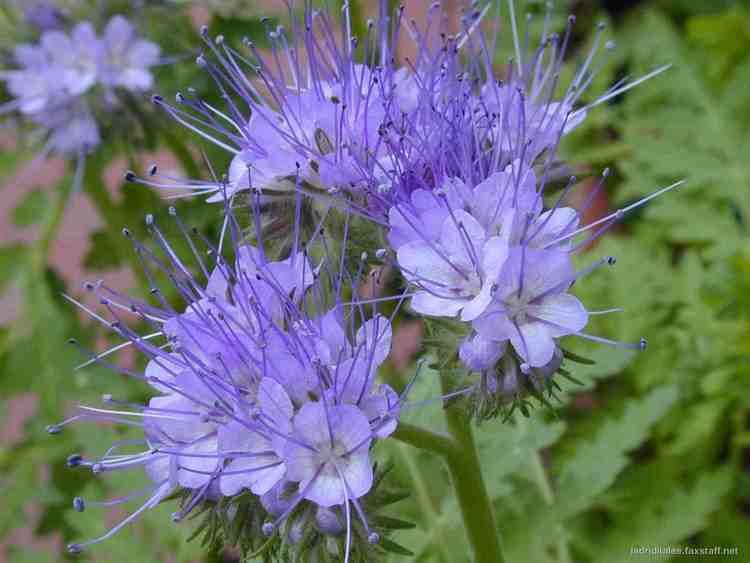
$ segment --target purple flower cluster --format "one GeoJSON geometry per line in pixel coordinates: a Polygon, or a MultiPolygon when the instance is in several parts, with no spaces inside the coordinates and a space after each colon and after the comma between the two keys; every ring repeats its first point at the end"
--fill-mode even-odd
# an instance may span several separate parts
{"type": "Polygon", "coordinates": [[[42,31],[54,29],[61,26],[64,16],[64,12],[59,9],[55,4],[46,0],[27,0],[23,5],[23,14],[25,22],[33,26],[42,31]]]}
{"type": "MultiPolygon", "coordinates": [[[[560,88],[559,79],[574,20],[571,16],[563,36],[550,32],[548,11],[539,46],[529,54],[522,50],[511,0],[511,27],[516,54],[499,78],[493,63],[492,43],[482,30],[489,8],[472,10],[461,19],[458,30],[448,30],[439,2],[429,6],[424,29],[403,17],[403,7],[389,14],[386,1],[380,3],[379,20],[367,22],[365,38],[353,37],[346,4],[340,34],[327,12],[307,9],[302,21],[293,19],[290,31],[280,26],[267,30],[273,56],[265,57],[250,41],[244,54],[227,45],[222,35],[212,40],[203,29],[207,51],[197,61],[214,78],[228,104],[225,112],[213,107],[194,93],[177,95],[175,106],[158,97],[154,101],[183,125],[231,153],[233,159],[222,182],[137,180],[149,186],[210,195],[209,201],[222,201],[222,194],[255,189],[266,196],[301,191],[320,201],[342,192],[348,209],[387,227],[390,246],[379,255],[392,263],[408,282],[411,308],[420,315],[458,318],[470,333],[459,354],[467,368],[493,378],[506,371],[496,366],[503,356],[523,373],[560,365],[559,338],[570,335],[616,344],[583,332],[590,314],[569,290],[576,279],[595,268],[575,272],[571,256],[618,221],[625,209],[582,227],[579,211],[564,204],[577,179],[571,176],[561,193],[551,194],[551,186],[566,178],[556,152],[561,139],[584,121],[590,109],[628,90],[667,68],[662,67],[635,81],[619,83],[586,104],[581,100],[596,73],[595,56],[602,45],[603,26],[596,31],[594,46],[566,88],[560,88]],[[404,32],[414,41],[418,56],[398,67],[395,47],[404,32]]],[[[606,258],[594,265],[613,264],[615,259],[606,258]]]]}
{"type": "MultiPolygon", "coordinates": [[[[141,426],[145,437],[137,453],[125,453],[126,444],[117,444],[96,460],[75,456],[71,465],[89,467],[96,473],[142,466],[153,482],[148,499],[123,525],[177,490],[189,497],[173,518],[179,521],[200,503],[252,492],[267,514],[261,532],[270,537],[278,528],[288,535],[299,520],[315,522],[321,534],[352,534],[352,506],[357,513],[365,543],[376,543],[380,535],[370,527],[360,499],[372,490],[374,479],[371,446],[396,430],[402,400],[390,386],[376,381],[376,372],[391,350],[390,319],[376,313],[367,316],[364,306],[334,298],[330,307],[324,306],[323,265],[313,266],[305,252],[293,252],[286,260],[270,261],[262,248],[234,240],[232,263],[219,259],[211,271],[196,254],[207,281],[201,282],[192,275],[150,218],[146,219],[167,260],[133,240],[148,272],[158,267],[179,290],[187,305],[182,311],[173,310],[157,288],[151,292],[160,300],[157,307],[118,295],[101,282],[85,284],[114,319],[107,322],[95,312],[89,312],[150,359],[143,373],[125,372],[149,384],[156,395],[143,407],[105,396],[106,408],[82,406],[78,415],[49,429],[54,433],[73,420],[95,419],[141,426]],[[154,328],[148,336],[132,332],[121,317],[125,314],[146,321],[154,328]]],[[[121,525],[99,538],[70,546],[73,553],[111,536],[121,525]]],[[[81,511],[87,504],[79,497],[73,505],[81,511]]]]}
{"type": "MultiPolygon", "coordinates": [[[[403,6],[390,14],[386,2],[379,2],[379,19],[367,21],[365,38],[353,36],[348,4],[343,6],[344,24],[339,27],[328,12],[308,8],[301,20],[292,16],[290,29],[279,26],[267,30],[273,56],[266,56],[249,40],[244,41],[245,52],[236,51],[221,35],[211,39],[205,26],[201,32],[207,49],[195,60],[217,84],[227,108],[217,108],[192,89],[176,94],[174,105],[158,95],[152,101],[185,127],[232,155],[231,162],[222,181],[136,179],[147,185],[188,194],[210,195],[208,201],[221,202],[225,193],[231,196],[242,190],[261,189],[267,194],[294,193],[301,177],[301,190],[318,199],[345,191],[350,209],[381,222],[395,203],[407,202],[415,189],[436,190],[442,181],[455,175],[474,185],[518,159],[531,164],[540,154],[555,148],[560,136],[582,123],[588,108],[572,109],[588,83],[589,60],[562,101],[551,101],[567,38],[545,36],[533,70],[537,80],[527,89],[528,76],[509,75],[507,83],[495,80],[480,25],[488,10],[466,16],[464,30],[435,46],[428,38],[435,34],[435,21],[441,20],[439,2],[428,9],[428,29],[421,30],[403,17],[403,6]],[[417,59],[399,67],[396,63],[396,49],[401,33],[409,33],[418,50],[417,59]],[[478,148],[486,153],[478,163],[468,151],[478,148]],[[465,51],[472,63],[468,66],[460,61],[465,51]]],[[[636,84],[619,86],[589,105],[596,105],[636,84]]]]}
{"type": "MultiPolygon", "coordinates": [[[[553,379],[556,374],[568,375],[562,364],[565,357],[581,360],[564,347],[560,338],[572,336],[620,348],[644,350],[647,341],[617,342],[584,331],[591,315],[619,312],[619,308],[591,311],[570,291],[576,281],[603,266],[616,264],[613,256],[604,257],[581,269],[574,268],[574,255],[591,244],[631,210],[681,185],[680,181],[585,225],[583,218],[610,174],[606,169],[577,209],[565,204],[578,179],[567,174],[557,152],[563,137],[582,124],[591,109],[669,68],[663,66],[630,83],[622,82],[586,103],[583,97],[596,72],[594,58],[601,41],[603,26],[598,27],[593,47],[565,89],[559,79],[574,20],[571,16],[563,36],[549,33],[546,20],[539,47],[527,54],[521,48],[513,12],[513,1],[509,1],[515,56],[498,79],[489,42],[479,24],[487,11],[476,11],[463,19],[461,33],[443,36],[436,49],[421,48],[419,59],[395,85],[395,96],[410,100],[409,108],[402,108],[402,122],[389,130],[398,134],[398,144],[389,143],[387,153],[395,165],[385,178],[370,182],[368,194],[387,215],[389,247],[379,254],[404,276],[412,310],[420,315],[453,319],[453,334],[464,334],[457,356],[469,373],[479,374],[469,408],[477,419],[512,413],[517,406],[526,414],[527,394],[546,404],[559,388],[553,379]]],[[[412,35],[420,46],[427,45],[427,33],[414,29],[412,35]]],[[[603,45],[608,52],[615,46],[609,41],[603,45]]]]}
{"type": "MultiPolygon", "coordinates": [[[[291,30],[280,26],[267,31],[273,54],[270,62],[251,41],[244,41],[247,53],[240,53],[226,43],[223,36],[210,38],[206,27],[201,31],[208,51],[197,58],[197,63],[212,76],[227,103],[226,109],[216,108],[192,90],[177,94],[175,105],[156,95],[153,101],[177,121],[203,138],[228,152],[232,159],[223,181],[137,179],[146,185],[191,194],[209,195],[209,202],[222,202],[225,193],[230,196],[241,190],[262,189],[267,194],[291,194],[299,189],[316,197],[343,192],[357,194],[359,200],[365,200],[372,184],[392,173],[394,162],[386,147],[390,142],[385,126],[403,104],[408,105],[408,92],[394,96],[394,80],[409,79],[403,73],[398,76],[376,62],[388,62],[390,55],[388,49],[379,53],[373,41],[382,35],[385,48],[390,49],[386,3],[382,1],[380,23],[369,22],[364,51],[357,52],[358,40],[351,35],[351,23],[346,24],[340,37],[335,21],[328,12],[306,8],[303,20],[291,17],[291,30]]],[[[351,201],[351,208],[372,217],[377,205],[351,201]]],[[[349,6],[342,8],[349,22],[349,6]]]]}
{"type": "MultiPolygon", "coordinates": [[[[615,342],[583,332],[591,314],[569,290],[575,281],[602,266],[616,263],[608,256],[581,270],[575,271],[572,256],[610,228],[629,209],[648,201],[652,196],[587,225],[581,225],[580,211],[564,204],[577,179],[560,177],[559,170],[564,168],[556,153],[562,137],[583,123],[589,109],[643,81],[621,84],[584,106],[579,100],[594,76],[591,67],[603,28],[598,30],[592,51],[559,99],[555,99],[563,57],[574,20],[570,17],[564,37],[544,31],[538,48],[528,56],[520,49],[514,21],[511,26],[517,53],[502,80],[496,79],[487,41],[478,25],[484,12],[475,12],[463,20],[464,32],[444,38],[440,46],[411,69],[409,77],[395,86],[408,90],[412,113],[405,111],[398,146],[389,150],[395,164],[384,189],[378,189],[379,203],[387,212],[389,250],[383,253],[408,281],[411,309],[424,316],[456,318],[469,334],[459,348],[459,358],[469,371],[482,374],[480,389],[500,402],[546,381],[559,369],[564,355],[558,339],[570,335],[622,347],[644,348],[645,340],[633,344],[615,342]],[[567,182],[553,195],[551,186],[567,178],[567,182]]],[[[586,210],[609,174],[607,170],[584,204],[586,210]]],[[[418,43],[423,36],[413,31],[418,43]]]]}
{"type": "Polygon", "coordinates": [[[533,169],[518,160],[501,172],[496,172],[472,189],[457,178],[448,178],[438,190],[414,190],[409,201],[390,208],[389,240],[396,253],[396,260],[407,281],[413,285],[411,304],[413,310],[423,315],[455,317],[470,323],[477,332],[462,348],[462,356],[472,369],[489,369],[501,355],[508,340],[521,361],[531,367],[542,367],[553,359],[556,337],[578,333],[586,325],[588,316],[581,303],[567,291],[576,277],[570,259],[570,236],[578,226],[578,214],[571,208],[559,207],[544,212],[533,169]]]}
{"type": "Polygon", "coordinates": [[[154,44],[138,37],[132,24],[122,16],[114,16],[108,22],[102,35],[98,36],[91,22],[80,22],[68,33],[58,29],[49,29],[43,32],[37,44],[21,44],[16,46],[14,56],[17,68],[0,72],[0,79],[5,81],[9,92],[15,99],[1,107],[3,112],[17,111],[43,128],[47,137],[46,150],[76,155],[100,144],[100,134],[88,94],[98,84],[104,89],[104,97],[110,104],[116,87],[132,91],[148,90],[152,85],[153,78],[149,68],[159,62],[159,48],[154,44]]]}
{"type": "MultiPolygon", "coordinates": [[[[346,532],[345,561],[352,545],[376,544],[380,535],[368,522],[366,503],[375,486],[371,446],[396,430],[404,399],[375,377],[391,346],[391,322],[373,309],[378,301],[408,302],[417,315],[447,318],[456,341],[441,351],[481,378],[467,377],[469,387],[445,395],[471,395],[496,415],[497,406],[554,377],[566,355],[559,338],[570,335],[618,346],[643,347],[645,343],[618,343],[583,332],[591,314],[614,311],[590,311],[569,291],[576,280],[615,260],[608,256],[577,272],[571,256],[631,210],[673,186],[584,226],[579,211],[564,204],[577,179],[562,174],[556,150],[563,136],[581,124],[591,109],[663,70],[629,83],[621,83],[587,104],[581,99],[594,75],[592,66],[601,35],[566,89],[558,84],[573,19],[562,36],[544,30],[539,47],[530,54],[522,52],[514,17],[511,24],[516,56],[498,79],[493,63],[494,45],[481,29],[489,9],[472,11],[460,20],[460,30],[450,30],[436,3],[428,9],[425,29],[405,20],[402,7],[391,13],[382,0],[377,21],[367,22],[364,37],[354,37],[347,2],[340,27],[329,13],[306,6],[302,19],[291,18],[291,29],[269,27],[270,55],[246,40],[244,53],[202,30],[207,51],[196,59],[215,81],[226,107],[218,108],[191,89],[171,103],[156,95],[153,101],[182,125],[230,153],[227,172],[213,181],[160,179],[154,167],[148,179],[128,172],[126,179],[224,203],[223,239],[232,238],[232,261],[208,245],[216,266],[207,268],[178,219],[206,281],[197,280],[149,219],[162,258],[133,241],[150,277],[159,270],[181,294],[186,305],[177,312],[153,283],[158,307],[123,297],[100,283],[88,285],[115,320],[89,312],[150,359],[144,373],[123,371],[150,384],[157,394],[145,407],[123,402],[121,409],[83,407],[77,416],[140,425],[145,435],[140,451],[123,454],[119,443],[98,459],[71,458],[71,463],[100,472],[141,465],[153,481],[148,500],[125,523],[176,491],[184,496],[176,521],[204,502],[251,497],[264,521],[256,529],[267,537],[279,530],[290,545],[300,541],[299,529],[313,529],[327,539],[346,532]],[[373,253],[400,273],[407,288],[402,295],[369,298],[372,314],[357,299],[360,279],[345,269],[350,227],[361,216],[382,227],[389,246],[373,253]],[[293,241],[280,260],[272,260],[261,242],[252,247],[236,225],[234,207],[238,192],[248,192],[255,240],[263,241],[265,211],[289,214],[293,241]],[[322,202],[323,218],[344,211],[332,257],[320,222],[300,253],[301,214],[322,202]],[[412,38],[418,55],[399,67],[395,49],[403,32],[412,38]],[[135,333],[121,318],[126,313],[154,328],[147,336],[135,333]],[[295,209],[266,205],[271,197],[293,197],[295,209]],[[314,238],[323,243],[321,254],[310,249],[314,238]]],[[[143,67],[113,72],[97,54],[72,83],[80,88],[87,73],[113,87],[143,88],[149,80],[143,67]]],[[[72,552],[111,536],[121,524],[100,538],[70,547],[72,552]]],[[[608,176],[606,171],[583,207],[587,207],[608,176]]],[[[33,105],[37,98],[18,98],[33,105]]]]}

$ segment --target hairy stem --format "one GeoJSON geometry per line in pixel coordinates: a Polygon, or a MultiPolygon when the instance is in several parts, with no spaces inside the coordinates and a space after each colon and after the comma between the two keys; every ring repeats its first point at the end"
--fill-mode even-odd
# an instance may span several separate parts
{"type": "Polygon", "coordinates": [[[406,423],[400,423],[393,437],[409,445],[441,455],[445,460],[449,469],[466,530],[478,563],[502,563],[504,560],[501,552],[498,531],[494,519],[491,503],[486,490],[469,422],[461,412],[448,408],[445,413],[451,437],[406,423]]]}
{"type": "MultiPolygon", "coordinates": [[[[439,454],[446,460],[464,524],[477,563],[503,563],[504,559],[502,554],[498,530],[495,521],[492,507],[483,478],[471,427],[469,421],[461,411],[448,407],[445,413],[449,436],[406,423],[400,423],[393,437],[409,445],[439,454]]],[[[444,394],[448,394],[451,390],[447,377],[443,376],[441,380],[444,394]]]]}
{"type": "MultiPolygon", "coordinates": [[[[502,554],[498,529],[495,521],[492,507],[483,478],[470,422],[463,412],[455,408],[448,407],[445,411],[446,420],[449,431],[456,443],[456,453],[446,458],[467,534],[474,550],[475,560],[479,563],[502,563],[504,559],[502,554]]],[[[450,386],[447,378],[444,374],[441,379],[444,394],[450,393],[450,386]]]]}
{"type": "Polygon", "coordinates": [[[453,439],[449,436],[406,423],[400,422],[393,436],[396,439],[417,448],[437,453],[444,457],[455,456],[458,452],[458,446],[453,439]]]}

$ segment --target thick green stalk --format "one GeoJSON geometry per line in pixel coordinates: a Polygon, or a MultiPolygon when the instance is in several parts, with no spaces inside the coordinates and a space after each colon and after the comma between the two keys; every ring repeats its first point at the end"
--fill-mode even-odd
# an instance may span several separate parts
{"type": "MultiPolygon", "coordinates": [[[[494,518],[491,502],[486,489],[469,421],[463,413],[453,408],[449,408],[445,410],[449,436],[405,423],[400,423],[394,437],[403,442],[418,448],[434,452],[442,456],[447,463],[466,531],[478,563],[503,563],[498,530],[494,518]]],[[[447,382],[443,380],[444,392],[447,393],[447,382]]]]}
{"type": "MultiPolygon", "coordinates": [[[[445,411],[447,426],[456,443],[457,450],[455,454],[445,458],[447,462],[466,531],[474,551],[475,559],[478,563],[502,563],[504,559],[502,554],[498,529],[495,521],[491,502],[483,478],[470,422],[464,413],[455,408],[448,407],[445,411]]],[[[449,393],[450,389],[446,376],[442,376],[443,393],[449,393]]]]}
{"type": "Polygon", "coordinates": [[[454,456],[458,454],[457,445],[451,437],[444,434],[437,433],[408,423],[400,422],[393,436],[400,441],[417,448],[437,453],[444,457],[454,456]]]}

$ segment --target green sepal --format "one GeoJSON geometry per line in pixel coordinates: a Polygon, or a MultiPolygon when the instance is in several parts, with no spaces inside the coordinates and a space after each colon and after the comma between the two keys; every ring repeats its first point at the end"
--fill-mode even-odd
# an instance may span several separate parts
{"type": "Polygon", "coordinates": [[[414,556],[415,554],[411,551],[399,544],[392,540],[385,538],[381,538],[379,546],[383,551],[400,555],[407,556],[414,556]]]}
{"type": "Polygon", "coordinates": [[[391,530],[399,530],[412,529],[416,528],[416,524],[412,522],[384,515],[378,515],[371,518],[371,522],[374,526],[391,530]]]}
{"type": "Polygon", "coordinates": [[[573,362],[585,365],[595,365],[596,361],[577,354],[568,350],[564,348],[560,347],[562,353],[564,358],[569,360],[573,362]]]}

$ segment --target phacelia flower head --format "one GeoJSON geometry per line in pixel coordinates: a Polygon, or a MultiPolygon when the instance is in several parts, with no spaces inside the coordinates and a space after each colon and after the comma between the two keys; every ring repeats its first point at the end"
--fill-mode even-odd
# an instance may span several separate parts
{"type": "MultiPolygon", "coordinates": [[[[222,36],[212,38],[203,30],[206,51],[196,60],[213,78],[227,107],[215,108],[193,91],[178,94],[174,105],[157,96],[156,103],[185,126],[228,152],[232,159],[221,182],[140,180],[147,185],[210,196],[211,201],[221,201],[223,193],[251,192],[264,202],[280,194],[304,194],[366,217],[387,228],[390,247],[380,255],[403,276],[409,287],[405,297],[414,313],[457,320],[458,330],[472,342],[475,333],[489,349],[478,355],[514,365],[522,376],[550,365],[560,354],[560,339],[570,335],[610,342],[584,332],[590,312],[569,291],[575,279],[612,260],[604,258],[593,267],[575,273],[572,256],[632,209],[673,186],[584,226],[580,215],[594,199],[592,193],[580,210],[564,203],[578,179],[568,176],[557,155],[562,138],[581,125],[592,109],[665,70],[667,65],[633,81],[618,83],[598,97],[587,93],[601,59],[615,46],[603,40],[604,26],[597,27],[592,47],[568,83],[561,85],[562,68],[575,20],[570,17],[562,34],[550,30],[551,12],[547,11],[538,45],[529,49],[518,28],[514,2],[508,1],[510,22],[490,22],[490,6],[475,5],[464,15],[443,14],[440,2],[427,7],[424,27],[403,18],[403,7],[391,11],[383,0],[376,20],[368,21],[364,37],[353,36],[348,4],[344,4],[340,29],[328,12],[306,6],[302,18],[291,18],[291,26],[266,29],[272,52],[264,55],[249,41],[238,51],[222,36]],[[498,68],[487,28],[509,30],[514,47],[510,62],[498,68]],[[404,34],[414,43],[415,55],[400,62],[397,46],[404,34]],[[567,181],[562,191],[552,191],[567,181]]],[[[467,343],[461,358],[472,357],[467,343]]],[[[464,362],[470,370],[477,371],[471,359],[464,362]]],[[[489,374],[492,365],[478,371],[489,374]]]]}
{"type": "Polygon", "coordinates": [[[97,33],[93,24],[87,21],[77,23],[68,32],[57,26],[44,30],[36,44],[20,44],[15,47],[14,54],[16,68],[0,72],[0,79],[4,80],[13,100],[0,107],[3,113],[16,111],[39,126],[45,138],[44,154],[51,151],[70,156],[82,156],[100,143],[96,114],[110,110],[118,104],[115,89],[137,92],[150,88],[153,80],[150,68],[159,62],[159,49],[155,44],[138,38],[132,25],[123,16],[114,16],[108,23],[101,38],[97,33]]]}
{"type": "Polygon", "coordinates": [[[386,127],[408,105],[409,93],[402,86],[396,94],[397,87],[407,76],[403,73],[396,75],[390,47],[398,32],[401,10],[397,11],[393,23],[386,2],[381,2],[379,20],[367,22],[365,38],[353,36],[348,3],[342,7],[345,23],[339,27],[332,13],[307,6],[301,18],[291,15],[290,27],[266,25],[270,52],[263,52],[252,42],[245,39],[241,48],[231,46],[223,36],[210,37],[206,27],[201,31],[207,48],[196,61],[214,80],[226,106],[218,109],[207,102],[193,89],[178,93],[174,104],[157,95],[154,102],[180,123],[204,139],[226,150],[231,159],[223,181],[203,182],[197,181],[149,183],[154,186],[210,196],[209,201],[220,202],[225,191],[231,195],[239,191],[262,190],[265,195],[283,195],[295,192],[295,178],[301,178],[304,192],[319,197],[342,192],[355,197],[349,204],[350,208],[369,214],[368,192],[392,169],[393,161],[387,156],[386,145],[396,140],[386,127]]]}
{"type": "MultiPolygon", "coordinates": [[[[577,180],[571,176],[561,191],[551,193],[561,177],[557,150],[563,136],[582,124],[590,109],[665,69],[661,69],[629,84],[620,84],[586,104],[581,98],[591,81],[603,28],[598,28],[592,51],[561,95],[559,77],[574,18],[570,19],[563,35],[552,34],[546,25],[538,47],[530,55],[521,50],[512,2],[508,2],[516,53],[502,73],[497,73],[481,23],[488,10],[475,10],[461,20],[460,29],[441,34],[437,46],[429,48],[430,31],[409,28],[419,48],[419,61],[400,77],[410,112],[404,111],[398,144],[386,143],[385,153],[392,166],[384,174],[380,188],[367,192],[387,213],[389,251],[383,257],[399,270],[408,285],[409,305],[416,314],[457,320],[455,332],[466,334],[457,356],[468,370],[481,376],[478,386],[496,405],[550,379],[560,366],[563,355],[560,338],[571,335],[619,346],[642,348],[644,343],[615,343],[584,332],[590,313],[570,291],[574,281],[602,266],[616,262],[609,256],[582,270],[574,269],[573,255],[612,226],[628,210],[649,200],[652,196],[587,225],[581,225],[581,212],[564,203],[577,180]]],[[[582,207],[587,209],[608,175],[607,170],[582,207]]],[[[481,407],[474,412],[498,411],[481,407]]]]}
{"type": "Polygon", "coordinates": [[[63,22],[64,14],[54,3],[46,0],[31,0],[23,3],[23,14],[25,22],[35,27],[41,31],[45,31],[61,27],[63,22]]]}
{"type": "MultiPolygon", "coordinates": [[[[328,256],[310,257],[327,245],[299,242],[284,259],[272,259],[262,244],[253,245],[244,238],[227,203],[229,249],[208,247],[211,265],[202,259],[197,249],[208,241],[192,239],[172,209],[175,221],[192,247],[202,279],[193,275],[182,258],[178,257],[150,215],[146,223],[161,251],[159,256],[126,231],[143,263],[148,278],[167,277],[186,305],[174,310],[165,294],[154,285],[152,305],[120,295],[101,282],[85,284],[113,319],[109,321],[75,301],[149,359],[144,371],[121,370],[151,386],[151,400],[139,406],[106,396],[104,408],[81,406],[78,415],[49,429],[54,433],[73,420],[92,419],[141,426],[143,434],[142,446],[133,454],[116,445],[99,458],[76,457],[72,465],[90,468],[97,473],[141,466],[153,483],[145,503],[122,523],[100,538],[69,546],[75,553],[110,536],[126,523],[172,494],[182,497],[182,506],[173,516],[176,522],[207,502],[215,512],[238,506],[248,519],[246,544],[256,549],[270,541],[274,549],[294,549],[302,536],[340,539],[345,554],[371,550],[386,530],[372,528],[367,514],[378,509],[371,499],[380,477],[370,452],[375,443],[389,436],[397,427],[403,400],[390,386],[377,380],[378,369],[391,351],[391,320],[358,302],[343,301],[345,273],[333,274],[328,256]],[[148,334],[139,334],[129,327],[125,317],[151,325],[148,334]]],[[[303,548],[329,549],[329,543],[310,539],[303,548]]],[[[78,498],[75,505],[82,510],[87,504],[78,498]]],[[[92,361],[102,361],[107,353],[93,356],[92,361]]]]}
{"type": "Polygon", "coordinates": [[[100,43],[100,49],[98,65],[99,80],[104,85],[111,88],[122,88],[132,91],[144,91],[150,89],[153,84],[153,76],[149,69],[158,64],[160,59],[160,49],[156,44],[140,38],[133,24],[121,15],[112,17],[105,27],[100,43]]]}
{"type": "Polygon", "coordinates": [[[595,56],[601,44],[601,29],[597,34],[592,51],[562,94],[558,79],[573,25],[571,18],[563,36],[551,32],[547,24],[538,48],[529,55],[520,49],[515,20],[512,26],[516,47],[515,58],[498,77],[482,26],[488,23],[489,6],[471,11],[461,18],[443,17],[439,2],[427,7],[425,30],[403,17],[403,6],[391,12],[386,1],[380,2],[377,19],[367,21],[362,38],[353,35],[348,3],[342,7],[343,21],[339,27],[331,13],[306,6],[301,18],[291,14],[289,27],[266,25],[270,52],[263,52],[247,39],[237,49],[222,35],[210,38],[207,27],[201,31],[207,48],[195,61],[212,77],[225,105],[216,108],[192,88],[177,94],[173,103],[158,95],[153,101],[182,125],[227,152],[231,160],[222,178],[213,181],[189,180],[146,181],[149,185],[188,194],[209,195],[209,201],[221,201],[223,192],[262,190],[266,196],[295,193],[295,178],[301,177],[303,191],[318,198],[344,192],[348,208],[384,223],[394,205],[408,204],[414,190],[439,191],[444,182],[456,178],[472,189],[516,162],[536,169],[546,162],[545,176],[555,177],[555,152],[562,137],[580,125],[590,109],[631,88],[665,68],[630,83],[622,83],[586,104],[580,100],[592,80],[595,56]],[[415,57],[399,62],[398,44],[404,34],[410,37],[416,49],[415,57]],[[450,20],[458,22],[455,29],[448,28],[450,20]]]}

